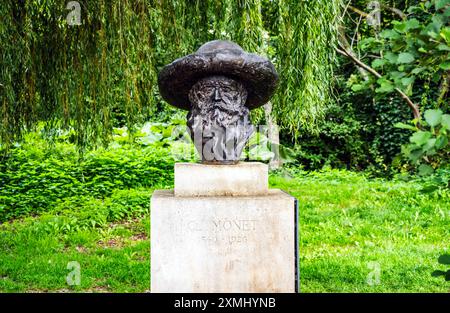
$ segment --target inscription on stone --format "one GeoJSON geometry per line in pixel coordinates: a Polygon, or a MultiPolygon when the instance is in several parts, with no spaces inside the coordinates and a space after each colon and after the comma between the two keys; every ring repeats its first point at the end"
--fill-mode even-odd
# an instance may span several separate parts
{"type": "Polygon", "coordinates": [[[249,239],[248,233],[251,232],[257,231],[258,220],[252,219],[242,219],[214,218],[209,220],[205,219],[199,220],[189,220],[182,222],[179,228],[183,231],[180,237],[185,236],[187,232],[195,236],[196,239],[204,243],[208,246],[219,243],[223,243],[231,245],[237,245],[246,244],[249,239]]]}
{"type": "Polygon", "coordinates": [[[257,220],[239,219],[213,219],[211,220],[190,220],[186,222],[186,227],[188,231],[210,231],[214,232],[233,231],[249,231],[256,230],[256,226],[257,220]]]}

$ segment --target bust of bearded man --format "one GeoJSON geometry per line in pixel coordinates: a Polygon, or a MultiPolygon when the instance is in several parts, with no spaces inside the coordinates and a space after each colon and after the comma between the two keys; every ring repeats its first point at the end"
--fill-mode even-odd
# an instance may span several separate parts
{"type": "Polygon", "coordinates": [[[243,149],[254,129],[251,124],[249,114],[250,110],[266,103],[270,98],[276,88],[278,76],[272,63],[267,59],[257,55],[245,52],[241,47],[230,41],[215,40],[202,45],[197,52],[178,59],[167,65],[159,72],[158,81],[161,96],[172,105],[189,111],[187,118],[187,125],[196,148],[204,164],[236,164],[239,160],[243,149]]]}
{"type": "Polygon", "coordinates": [[[238,162],[243,149],[254,128],[251,124],[249,117],[249,110],[245,105],[247,97],[247,91],[242,83],[225,76],[209,76],[198,81],[192,88],[189,93],[189,99],[192,105],[187,117],[187,124],[189,128],[191,137],[198,151],[201,152],[203,163],[210,163],[233,164],[238,162]]]}

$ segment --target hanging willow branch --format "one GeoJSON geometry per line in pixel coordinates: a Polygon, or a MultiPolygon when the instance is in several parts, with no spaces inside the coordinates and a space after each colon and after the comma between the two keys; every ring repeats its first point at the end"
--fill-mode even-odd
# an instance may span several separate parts
{"type": "Polygon", "coordinates": [[[342,2],[337,0],[331,1],[317,0],[311,1],[283,0],[279,5],[277,15],[278,21],[277,26],[278,30],[276,44],[278,48],[275,61],[279,68],[281,76],[279,91],[273,99],[273,108],[282,129],[288,129],[291,133],[296,134],[300,132],[316,132],[318,123],[323,119],[328,104],[332,102],[330,86],[333,79],[333,67],[335,60],[335,50],[337,39],[337,30],[342,2]]]}
{"type": "MultiPolygon", "coordinates": [[[[299,1],[295,0],[132,0],[115,1],[99,0],[81,0],[81,25],[70,26],[65,19],[69,12],[66,0],[4,0],[0,8],[0,141],[3,148],[20,139],[22,133],[33,128],[39,123],[43,123],[49,133],[57,129],[73,129],[75,133],[74,141],[81,147],[92,144],[107,143],[115,126],[126,126],[130,128],[157,115],[159,118],[170,117],[175,110],[160,100],[156,80],[159,69],[176,58],[196,50],[204,42],[214,39],[227,39],[235,41],[248,51],[267,54],[280,72],[281,83],[273,101],[273,112],[282,130],[296,136],[301,132],[313,132],[322,118],[330,96],[337,19],[342,0],[299,1]]],[[[262,109],[254,114],[258,118],[264,118],[262,109]]]]}

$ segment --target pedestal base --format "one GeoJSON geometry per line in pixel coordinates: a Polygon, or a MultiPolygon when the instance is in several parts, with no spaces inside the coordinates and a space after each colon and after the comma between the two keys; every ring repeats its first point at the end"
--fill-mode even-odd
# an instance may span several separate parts
{"type": "Polygon", "coordinates": [[[296,199],[280,190],[268,190],[266,195],[243,196],[175,197],[172,190],[155,190],[151,200],[151,292],[241,292],[245,293],[256,292],[297,292],[297,286],[297,220],[296,199]]]}
{"type": "Polygon", "coordinates": [[[242,162],[235,165],[208,165],[196,163],[176,163],[174,172],[175,186],[174,190],[175,196],[234,196],[265,195],[268,191],[268,165],[260,162],[242,162]]]}

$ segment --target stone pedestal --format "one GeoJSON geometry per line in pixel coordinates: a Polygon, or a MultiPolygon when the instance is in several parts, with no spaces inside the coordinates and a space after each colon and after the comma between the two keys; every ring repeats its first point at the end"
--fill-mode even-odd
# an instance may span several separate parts
{"type": "Polygon", "coordinates": [[[179,163],[175,164],[175,183],[174,190],[175,196],[249,196],[266,195],[268,191],[268,165],[257,162],[242,162],[235,165],[205,165],[197,163],[179,163]]]}
{"type": "Polygon", "coordinates": [[[180,163],[175,166],[175,190],[157,190],[153,193],[151,201],[151,292],[297,292],[297,218],[296,199],[280,190],[267,188],[267,165],[260,163],[240,163],[236,165],[207,165],[180,163]]]}

